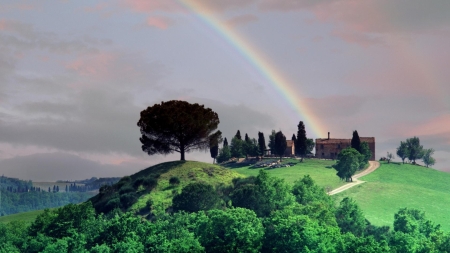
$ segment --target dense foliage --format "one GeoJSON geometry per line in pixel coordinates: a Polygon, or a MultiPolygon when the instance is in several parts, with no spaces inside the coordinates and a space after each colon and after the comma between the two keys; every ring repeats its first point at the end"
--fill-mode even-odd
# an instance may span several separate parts
{"type": "Polygon", "coordinates": [[[188,197],[193,202],[198,200],[196,196],[208,197],[206,190],[217,194],[223,200],[212,210],[210,205],[196,207],[197,211],[192,212],[177,211],[153,217],[150,221],[131,213],[123,213],[117,209],[106,214],[96,212],[90,201],[76,206],[72,204],[53,211],[46,210],[30,225],[19,222],[0,224],[0,252],[362,252],[450,252],[450,235],[442,232],[439,226],[426,219],[424,213],[413,209],[402,209],[396,213],[392,230],[388,227],[376,227],[364,219],[364,215],[355,202],[346,197],[337,207],[330,197],[307,176],[296,182],[292,188],[279,179],[271,177],[262,169],[258,176],[234,180],[232,186],[215,189],[204,185],[188,185],[173,199],[188,197]]]}
{"type": "Polygon", "coordinates": [[[209,148],[209,137],[217,133],[212,132],[217,129],[219,122],[218,114],[210,109],[196,103],[192,104],[184,101],[172,100],[151,106],[141,112],[140,119],[137,124],[140,129],[141,135],[142,150],[150,155],[158,154],[169,154],[175,152],[180,153],[180,160],[185,160],[185,153],[189,152],[196,149],[205,150],[209,148]]]}

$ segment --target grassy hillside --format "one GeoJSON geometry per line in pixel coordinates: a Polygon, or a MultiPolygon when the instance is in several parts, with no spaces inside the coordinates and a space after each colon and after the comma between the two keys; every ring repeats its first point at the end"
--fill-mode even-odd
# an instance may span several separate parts
{"type": "MultiPolygon", "coordinates": [[[[287,167],[271,169],[267,170],[269,175],[284,179],[287,183],[292,184],[297,180],[303,178],[303,176],[309,174],[314,181],[320,186],[325,188],[334,189],[346,183],[342,182],[336,175],[336,171],[330,166],[336,162],[331,160],[307,159],[300,163],[298,159],[284,159],[283,163],[293,162],[298,164],[291,167],[287,167]]],[[[232,169],[235,170],[234,171],[247,176],[257,176],[259,169],[255,169],[250,166],[245,166],[232,169]]]]}
{"type": "Polygon", "coordinates": [[[183,187],[192,182],[205,182],[214,186],[221,184],[230,185],[233,178],[244,176],[234,171],[215,165],[207,163],[191,161],[176,161],[158,164],[143,170],[129,177],[125,177],[111,187],[106,189],[100,190],[99,194],[91,199],[97,210],[106,212],[116,207],[120,207],[125,210],[133,211],[145,214],[149,212],[147,204],[149,200],[152,202],[151,206],[153,214],[159,214],[164,213],[167,208],[170,207],[173,196],[180,192],[183,187]],[[181,183],[172,186],[169,182],[171,177],[177,177],[181,183]]]}
{"type": "Polygon", "coordinates": [[[366,183],[354,187],[335,196],[338,201],[347,196],[354,199],[363,210],[368,220],[376,225],[393,225],[394,214],[400,209],[404,207],[413,208],[425,211],[427,218],[441,225],[445,231],[450,231],[450,173],[447,173],[428,168],[406,164],[394,163],[389,164],[382,162],[380,167],[374,172],[362,178],[366,183]]]}
{"type": "Polygon", "coordinates": [[[25,212],[21,213],[13,214],[5,216],[0,217],[0,223],[7,223],[12,221],[16,221],[33,222],[36,217],[40,214],[43,213],[44,210],[37,210],[35,211],[25,212]]]}

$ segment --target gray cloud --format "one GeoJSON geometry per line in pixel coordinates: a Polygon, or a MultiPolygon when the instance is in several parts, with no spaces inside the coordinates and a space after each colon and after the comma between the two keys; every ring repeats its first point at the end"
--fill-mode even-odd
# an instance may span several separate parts
{"type": "Polygon", "coordinates": [[[79,156],[58,152],[56,153],[47,153],[35,154],[27,156],[20,156],[0,161],[0,174],[5,176],[40,182],[46,182],[60,180],[67,180],[84,179],[94,177],[119,177],[132,174],[144,168],[140,167],[135,164],[125,164],[117,165],[103,164],[79,157],[79,156]]]}

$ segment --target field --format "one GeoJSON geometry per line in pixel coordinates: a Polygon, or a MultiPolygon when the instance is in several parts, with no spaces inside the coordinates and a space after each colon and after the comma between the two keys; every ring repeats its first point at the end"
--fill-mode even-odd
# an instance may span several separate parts
{"type": "MultiPolygon", "coordinates": [[[[298,163],[291,167],[287,167],[271,169],[266,170],[269,174],[269,175],[284,179],[287,183],[292,185],[296,180],[303,178],[304,175],[310,175],[313,180],[320,186],[326,189],[334,189],[345,184],[346,183],[342,181],[336,176],[336,172],[331,166],[336,162],[331,160],[305,159],[304,162],[299,162],[299,160],[293,159],[286,159],[282,162],[293,162],[298,163]]],[[[241,174],[248,176],[257,176],[259,169],[250,168],[250,166],[246,166],[244,167],[234,168],[233,170],[241,174]]]]}
{"type": "Polygon", "coordinates": [[[0,223],[7,223],[11,221],[16,221],[33,222],[36,217],[40,214],[43,213],[44,210],[36,210],[38,211],[33,211],[20,213],[8,215],[6,216],[0,217],[0,223]]]}
{"type": "Polygon", "coordinates": [[[398,163],[388,163],[381,162],[381,167],[374,172],[359,179],[367,182],[335,195],[335,197],[338,201],[347,196],[353,198],[363,210],[368,220],[375,225],[387,225],[392,227],[394,215],[399,209],[404,207],[417,209],[425,211],[426,217],[436,223],[441,225],[444,231],[450,231],[450,173],[447,173],[424,167],[398,163]]]}

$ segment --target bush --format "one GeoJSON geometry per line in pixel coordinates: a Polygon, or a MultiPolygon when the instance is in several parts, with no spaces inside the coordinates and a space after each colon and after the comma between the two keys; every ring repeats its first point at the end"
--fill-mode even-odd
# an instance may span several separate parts
{"type": "Polygon", "coordinates": [[[144,179],[143,184],[148,190],[150,190],[154,189],[157,185],[157,179],[156,179],[152,177],[148,177],[144,179]]]}
{"type": "Polygon", "coordinates": [[[202,210],[208,210],[213,209],[219,206],[220,199],[217,193],[211,185],[199,182],[190,184],[183,188],[181,193],[177,195],[173,198],[173,208],[175,212],[181,210],[189,212],[196,212],[202,210]]]}
{"type": "Polygon", "coordinates": [[[172,185],[179,185],[180,183],[180,179],[178,177],[174,176],[169,179],[169,184],[172,185]]]}
{"type": "Polygon", "coordinates": [[[141,186],[142,185],[145,179],[141,177],[137,179],[136,179],[133,184],[133,187],[136,189],[138,189],[140,185],[141,186]]]}
{"type": "Polygon", "coordinates": [[[126,193],[134,192],[135,190],[134,188],[128,185],[124,185],[126,186],[121,187],[119,191],[119,194],[122,195],[126,193]]]}
{"type": "Polygon", "coordinates": [[[120,203],[122,204],[123,208],[127,208],[133,205],[137,200],[136,194],[134,193],[127,193],[120,196],[120,203]]]}

